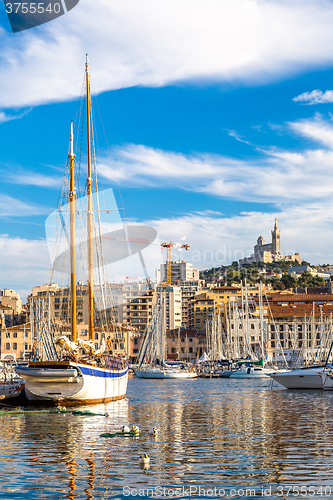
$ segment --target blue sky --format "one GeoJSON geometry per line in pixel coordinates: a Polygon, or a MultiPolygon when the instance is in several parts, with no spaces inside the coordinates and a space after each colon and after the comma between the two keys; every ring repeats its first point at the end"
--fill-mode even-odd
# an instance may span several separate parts
{"type": "Polygon", "coordinates": [[[76,115],[83,81],[85,52],[90,54],[92,82],[110,149],[108,153],[101,122],[97,120],[100,178],[105,188],[113,187],[119,204],[123,199],[127,220],[145,223],[157,229],[161,239],[179,240],[185,236],[191,248],[186,257],[200,268],[223,264],[250,254],[260,233],[268,240],[276,216],[282,233],[282,252],[298,252],[313,263],[333,262],[332,241],[333,92],[330,93],[333,74],[333,3],[326,1],[288,2],[237,0],[232,3],[221,0],[143,1],[139,8],[134,0],[110,2],[81,0],[78,6],[65,16],[38,28],[11,34],[2,3],[0,7],[0,178],[0,225],[1,287],[12,287],[25,294],[32,286],[46,282],[49,265],[45,241],[45,219],[57,205],[68,148],[69,123],[76,115]],[[115,171],[120,188],[115,184],[115,171]]]}

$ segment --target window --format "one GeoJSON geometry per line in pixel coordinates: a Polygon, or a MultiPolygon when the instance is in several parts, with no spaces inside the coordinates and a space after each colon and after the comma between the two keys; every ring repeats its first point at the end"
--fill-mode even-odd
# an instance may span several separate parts
{"type": "Polygon", "coordinates": [[[98,343],[95,343],[95,349],[97,350],[99,348],[98,343]]]}
{"type": "Polygon", "coordinates": [[[13,343],[13,350],[17,350],[17,343],[13,343]]]}
{"type": "Polygon", "coordinates": [[[138,353],[138,349],[133,349],[133,353],[138,353]]]}
{"type": "Polygon", "coordinates": [[[138,343],[138,339],[136,338],[134,338],[134,344],[137,345],[138,343]]]}
{"type": "Polygon", "coordinates": [[[254,329],[255,328],[253,322],[251,325],[251,329],[254,329]]]}
{"type": "Polygon", "coordinates": [[[255,340],[255,336],[251,336],[251,341],[254,342],[255,340]]]}
{"type": "Polygon", "coordinates": [[[189,353],[193,353],[193,347],[189,347],[189,353]]]}
{"type": "Polygon", "coordinates": [[[173,346],[171,349],[171,353],[173,353],[173,355],[176,351],[176,350],[173,346]]]}
{"type": "Polygon", "coordinates": [[[24,349],[27,350],[28,350],[28,345],[26,342],[24,345],[24,349]]]}
{"type": "Polygon", "coordinates": [[[29,336],[28,332],[25,332],[25,337],[28,338],[29,336]]]}
{"type": "Polygon", "coordinates": [[[6,343],[6,350],[10,350],[10,343],[6,343]]]}
{"type": "Polygon", "coordinates": [[[183,338],[182,337],[181,342],[185,342],[185,339],[183,338]]]}
{"type": "Polygon", "coordinates": [[[95,333],[94,338],[96,340],[98,340],[98,333],[95,333]]]}
{"type": "Polygon", "coordinates": [[[193,339],[191,338],[189,338],[189,342],[193,342],[193,339]]]}
{"type": "Polygon", "coordinates": [[[81,332],[81,336],[87,336],[88,332],[87,329],[82,329],[81,332]]]}
{"type": "Polygon", "coordinates": [[[13,338],[17,338],[17,332],[13,332],[13,338]]]}

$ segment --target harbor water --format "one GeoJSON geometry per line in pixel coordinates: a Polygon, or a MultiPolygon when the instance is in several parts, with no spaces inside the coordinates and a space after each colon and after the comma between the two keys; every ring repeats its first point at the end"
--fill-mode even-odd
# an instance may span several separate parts
{"type": "Polygon", "coordinates": [[[332,439],[333,419],[333,393],[317,391],[288,391],[275,384],[272,388],[270,379],[254,380],[208,379],[172,380],[150,380],[130,378],[126,399],[104,405],[97,405],[81,408],[100,413],[108,412],[109,416],[75,416],[69,407],[66,414],[39,414],[33,413],[0,415],[0,499],[69,499],[182,498],[272,498],[333,498],[333,443],[332,439]],[[103,433],[112,433],[120,430],[123,425],[138,425],[142,433],[137,437],[99,437],[103,433]],[[139,466],[139,456],[147,453],[150,458],[149,467],[146,471],[139,466]],[[157,437],[150,436],[148,431],[152,426],[158,429],[157,437]]]}

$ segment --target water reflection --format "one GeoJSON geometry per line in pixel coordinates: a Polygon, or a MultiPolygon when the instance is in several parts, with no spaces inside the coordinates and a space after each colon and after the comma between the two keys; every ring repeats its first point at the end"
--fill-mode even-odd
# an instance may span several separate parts
{"type": "Polygon", "coordinates": [[[133,488],[191,486],[230,488],[272,487],[272,498],[281,498],[276,487],[280,485],[333,485],[331,428],[333,423],[332,408],[333,394],[311,391],[272,390],[266,381],[204,379],[179,381],[131,379],[129,383],[128,399],[105,405],[87,407],[92,411],[103,414],[108,411],[110,417],[100,416],[79,417],[71,414],[59,415],[31,414],[0,417],[0,498],[8,498],[8,492],[14,490],[17,498],[27,496],[31,498],[82,498],[91,500],[95,498],[126,498],[122,489],[126,486],[133,488]],[[113,438],[100,438],[101,433],[119,431],[123,425],[139,425],[142,432],[138,438],[118,436],[113,438]],[[149,470],[141,470],[138,458],[143,454],[151,456],[149,470]],[[156,438],[149,435],[148,429],[153,426],[159,430],[156,438]]]}

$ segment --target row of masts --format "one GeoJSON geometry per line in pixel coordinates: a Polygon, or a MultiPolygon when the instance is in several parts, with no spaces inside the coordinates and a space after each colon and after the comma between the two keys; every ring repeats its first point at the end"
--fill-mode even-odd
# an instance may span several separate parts
{"type": "MultiPolygon", "coordinates": [[[[94,314],[93,277],[93,213],[92,190],[91,153],[91,121],[90,88],[89,63],[87,54],[85,71],[86,75],[86,92],[87,114],[87,146],[88,164],[87,187],[87,233],[88,255],[88,327],[90,340],[94,340],[94,314]]],[[[74,178],[74,167],[75,163],[74,146],[73,121],[71,122],[70,141],[70,152],[69,156],[70,170],[69,202],[70,206],[70,259],[71,263],[70,267],[71,271],[71,338],[75,343],[77,340],[76,298],[76,236],[75,232],[76,218],[75,219],[76,192],[74,178]]]]}
{"type": "Polygon", "coordinates": [[[270,350],[279,351],[284,365],[295,361],[295,365],[309,362],[315,363],[320,361],[326,357],[333,340],[333,324],[332,313],[324,320],[322,307],[320,307],[320,322],[315,321],[315,303],[310,317],[305,315],[302,331],[294,322],[292,330],[290,326],[286,329],[280,330],[281,324],[275,321],[268,300],[267,306],[271,321],[264,321],[263,308],[263,291],[262,286],[260,282],[259,306],[259,319],[256,311],[251,311],[247,294],[246,281],[244,288],[242,284],[242,293],[241,304],[236,301],[230,301],[225,312],[226,317],[224,327],[222,327],[221,318],[219,314],[206,323],[206,347],[211,360],[235,359],[249,357],[255,361],[258,357],[264,360],[270,359],[270,350]],[[294,359],[288,363],[284,353],[289,351],[289,357],[292,350],[294,359]],[[251,331],[255,338],[256,350],[252,346],[251,331]],[[275,348],[269,348],[269,344],[273,340],[275,348]],[[280,335],[283,330],[283,339],[280,335]],[[303,335],[298,335],[301,330],[303,335]]]}

